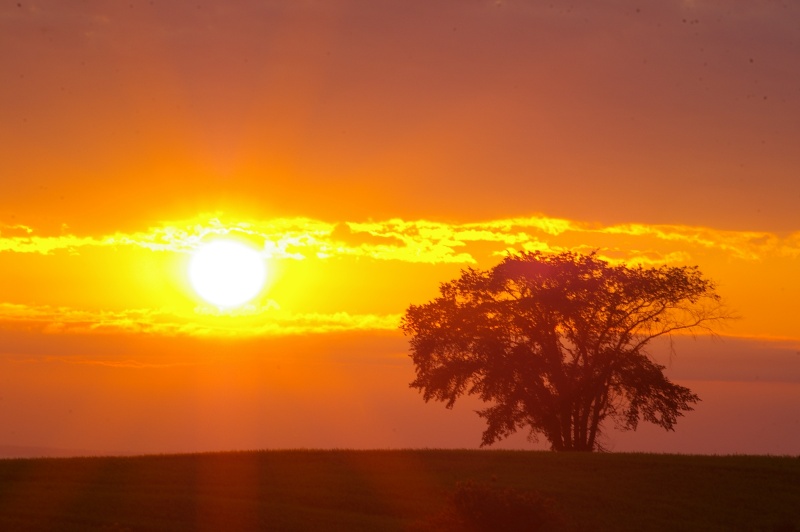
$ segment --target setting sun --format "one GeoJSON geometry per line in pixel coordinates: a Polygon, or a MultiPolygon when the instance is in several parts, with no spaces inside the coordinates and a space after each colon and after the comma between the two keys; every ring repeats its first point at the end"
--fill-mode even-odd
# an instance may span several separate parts
{"type": "MultiPolygon", "coordinates": [[[[590,306],[615,303],[643,290],[574,267],[580,278],[557,285],[555,275],[527,288],[514,277],[516,256],[590,257],[618,273],[639,268],[670,288],[680,277],[652,274],[697,267],[734,319],[652,342],[652,364],[636,357],[636,367],[654,370],[645,378],[623,377],[632,392],[662,376],[703,399],[669,431],[648,421],[638,431],[609,429],[593,440],[614,452],[800,455],[800,178],[800,82],[800,23],[800,3],[696,0],[591,2],[481,1],[403,2],[260,0],[201,2],[14,0],[0,4],[0,513],[0,529],[53,529],[65,506],[88,507],[82,494],[48,498],[53,525],[5,524],[21,500],[3,486],[2,460],[7,457],[148,454],[260,449],[479,449],[487,419],[475,415],[499,405],[477,386],[447,409],[419,388],[414,336],[404,335],[408,311],[438,300],[464,313],[418,323],[420,330],[435,325],[452,347],[477,346],[480,356],[499,357],[486,390],[517,386],[492,377],[531,377],[516,390],[541,407],[544,387],[564,371],[536,362],[525,368],[506,366],[540,348],[553,355],[555,337],[536,344],[522,326],[546,310],[550,333],[596,325],[582,333],[603,361],[588,361],[583,347],[573,363],[598,370],[620,346],[609,339],[622,317],[590,306]],[[517,294],[505,286],[541,291],[543,302],[520,301],[518,314],[498,314],[478,332],[467,321],[482,315],[465,302],[500,307],[517,294]],[[477,292],[458,293],[463,274],[477,292]],[[527,348],[495,341],[503,333],[527,348]]],[[[247,517],[187,503],[198,528],[244,530],[245,525],[205,523],[206,515],[247,517]]],[[[197,481],[218,477],[235,486],[263,477],[236,465],[235,471],[201,470],[197,481]]],[[[545,450],[549,440],[532,441],[523,429],[494,444],[501,449],[545,450]]],[[[591,419],[604,409],[602,400],[556,411],[553,415],[591,419]]],[[[113,520],[115,510],[102,504],[115,528],[143,529],[148,525],[113,520]]],[[[254,529],[276,527],[257,512],[254,529]]],[[[640,412],[656,412],[654,404],[635,403],[640,412]]],[[[561,440],[577,441],[561,422],[561,440]]],[[[741,528],[772,530],[776,522],[741,528]]],[[[110,525],[75,520],[88,529],[110,525]]],[[[389,493],[380,479],[372,491],[389,493]]],[[[571,383],[589,394],[589,382],[571,383]]]]}
{"type": "Polygon", "coordinates": [[[195,291],[206,301],[219,307],[236,307],[253,299],[263,288],[266,277],[266,270],[263,258],[258,251],[241,242],[230,240],[216,240],[201,246],[192,256],[188,271],[190,282],[195,291]]]}

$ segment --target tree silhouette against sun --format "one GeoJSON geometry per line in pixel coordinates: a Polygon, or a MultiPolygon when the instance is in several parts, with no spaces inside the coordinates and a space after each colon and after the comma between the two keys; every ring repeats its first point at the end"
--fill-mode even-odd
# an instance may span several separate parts
{"type": "Polygon", "coordinates": [[[410,347],[417,378],[409,385],[420,390],[425,400],[444,401],[449,409],[461,395],[475,395],[491,406],[477,412],[488,424],[481,441],[484,447],[527,426],[533,439],[544,435],[554,451],[603,451],[600,441],[605,421],[612,420],[621,428],[635,430],[642,419],[672,431],[678,418],[700,399],[689,389],[671,382],[663,373],[664,367],[651,360],[648,349],[654,339],[685,331],[704,329],[727,317],[713,282],[704,278],[697,267],[667,267],[649,268],[610,264],[596,256],[568,252],[551,255],[535,252],[509,256],[491,270],[464,269],[458,279],[440,285],[440,296],[426,304],[409,306],[400,327],[410,338],[410,347]]]}

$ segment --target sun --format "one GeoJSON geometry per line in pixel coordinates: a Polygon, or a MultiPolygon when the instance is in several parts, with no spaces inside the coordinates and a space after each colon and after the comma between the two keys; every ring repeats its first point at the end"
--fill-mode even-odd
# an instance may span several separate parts
{"type": "Polygon", "coordinates": [[[219,239],[209,242],[198,248],[193,254],[189,263],[188,272],[190,283],[199,296],[209,303],[222,308],[230,308],[242,305],[253,299],[263,289],[266,278],[266,268],[264,259],[257,250],[240,241],[219,239]]]}

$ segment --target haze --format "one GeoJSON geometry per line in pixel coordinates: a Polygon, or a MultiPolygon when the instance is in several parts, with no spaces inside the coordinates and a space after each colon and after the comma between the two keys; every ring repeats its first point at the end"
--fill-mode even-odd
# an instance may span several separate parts
{"type": "MultiPolygon", "coordinates": [[[[397,321],[409,304],[426,302],[464,267],[491,268],[510,250],[595,251],[607,259],[641,265],[696,265],[719,284],[719,292],[740,318],[730,322],[718,337],[677,338],[675,356],[664,346],[660,353],[671,377],[695,390],[704,401],[669,433],[649,429],[609,435],[612,450],[696,453],[800,454],[800,335],[796,308],[800,295],[800,119],[800,4],[775,2],[723,1],[498,2],[290,1],[73,3],[23,0],[0,5],[0,421],[0,454],[165,452],[265,448],[478,447],[482,425],[468,402],[448,411],[407,388],[414,374],[397,321]],[[245,307],[220,311],[196,296],[185,274],[191,251],[211,237],[243,238],[263,252],[270,272],[265,291],[245,307]]],[[[543,449],[520,435],[498,446],[543,449]]]]}

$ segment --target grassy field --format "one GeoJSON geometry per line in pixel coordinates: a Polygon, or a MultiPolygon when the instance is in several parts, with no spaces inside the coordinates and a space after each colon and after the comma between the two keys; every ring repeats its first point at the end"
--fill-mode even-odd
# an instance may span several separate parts
{"type": "Polygon", "coordinates": [[[0,530],[151,531],[205,530],[323,530],[327,531],[408,530],[442,509],[460,481],[490,481],[497,486],[538,491],[554,500],[574,530],[640,531],[645,530],[728,530],[800,531],[800,458],[748,456],[688,456],[636,454],[558,454],[545,452],[499,451],[422,450],[418,451],[273,451],[130,457],[0,460],[0,530]]]}

